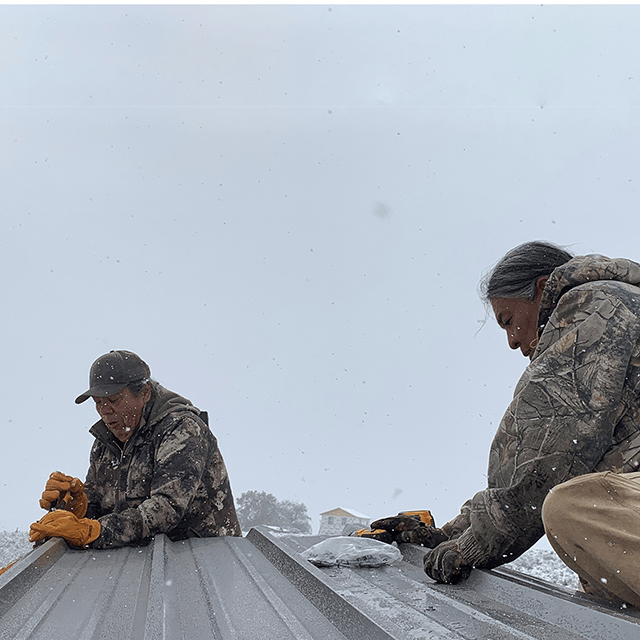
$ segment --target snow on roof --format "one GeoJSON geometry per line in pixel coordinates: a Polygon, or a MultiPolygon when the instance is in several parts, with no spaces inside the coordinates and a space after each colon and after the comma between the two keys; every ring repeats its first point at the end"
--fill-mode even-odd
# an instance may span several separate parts
{"type": "Polygon", "coordinates": [[[370,520],[369,516],[361,513],[352,509],[338,507],[329,511],[321,513],[320,516],[349,516],[357,518],[365,519],[370,520]]]}

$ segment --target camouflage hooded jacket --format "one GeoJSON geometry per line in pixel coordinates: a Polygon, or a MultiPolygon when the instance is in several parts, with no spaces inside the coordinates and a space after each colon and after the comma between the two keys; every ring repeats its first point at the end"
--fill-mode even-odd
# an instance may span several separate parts
{"type": "Polygon", "coordinates": [[[173,540],[195,537],[241,535],[226,468],[215,437],[200,417],[200,411],[187,400],[152,381],[152,397],[145,407],[141,422],[127,443],[120,443],[100,420],[89,430],[96,439],[92,448],[85,488],[89,504],[86,518],[100,519],[101,534],[89,547],[106,548],[147,543],[156,533],[165,533],[173,540]]]}
{"type": "Polygon", "coordinates": [[[538,326],[544,328],[530,362],[516,387],[513,399],[501,421],[490,450],[487,488],[463,505],[460,515],[442,527],[447,535],[457,539],[462,554],[473,566],[491,568],[513,560],[533,545],[544,533],[540,514],[544,498],[554,486],[576,476],[596,471],[636,472],[640,463],[640,265],[628,260],[589,255],[577,257],[555,270],[549,278],[541,297],[538,326]]]}

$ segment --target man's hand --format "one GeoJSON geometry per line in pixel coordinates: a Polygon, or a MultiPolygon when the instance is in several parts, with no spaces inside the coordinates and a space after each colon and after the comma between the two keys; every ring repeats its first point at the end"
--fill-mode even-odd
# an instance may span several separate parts
{"type": "Polygon", "coordinates": [[[62,537],[72,546],[83,547],[98,538],[101,530],[100,521],[83,518],[79,519],[71,512],[63,510],[57,510],[48,513],[37,522],[31,525],[29,538],[30,542],[37,542],[49,537],[62,537]]]}
{"type": "Polygon", "coordinates": [[[388,531],[394,542],[400,542],[418,544],[431,548],[435,547],[448,539],[448,538],[441,529],[427,525],[423,522],[412,516],[399,514],[398,516],[389,517],[377,520],[370,524],[372,530],[378,529],[388,531]]]}
{"type": "Polygon", "coordinates": [[[472,567],[463,557],[460,551],[456,540],[453,540],[444,542],[425,554],[423,560],[424,570],[431,578],[440,583],[455,584],[469,577],[472,567]]]}
{"type": "Polygon", "coordinates": [[[42,508],[48,511],[68,494],[70,494],[63,508],[75,514],[78,518],[82,518],[86,514],[88,502],[84,489],[84,485],[79,479],[64,474],[56,470],[50,475],[39,503],[42,508]]]}

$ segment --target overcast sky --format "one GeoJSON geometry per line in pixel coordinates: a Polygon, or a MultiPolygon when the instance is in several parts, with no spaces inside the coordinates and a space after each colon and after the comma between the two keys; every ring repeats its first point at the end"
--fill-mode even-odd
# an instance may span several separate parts
{"type": "Polygon", "coordinates": [[[0,233],[3,298],[0,423],[4,442],[0,477],[0,529],[25,529],[43,514],[37,504],[48,473],[56,469],[85,478],[92,438],[87,429],[98,418],[91,403],[75,406],[74,398],[87,388],[90,363],[109,349],[132,349],[149,363],[154,378],[209,412],[237,496],[252,488],[306,504],[317,531],[319,513],[341,505],[377,518],[406,509],[431,508],[438,525],[455,516],[461,503],[485,486],[489,444],[527,361],[508,349],[506,338],[477,298],[478,280],[507,250],[524,241],[545,238],[575,251],[640,259],[640,153],[640,6],[196,6],[0,6],[0,233]]]}

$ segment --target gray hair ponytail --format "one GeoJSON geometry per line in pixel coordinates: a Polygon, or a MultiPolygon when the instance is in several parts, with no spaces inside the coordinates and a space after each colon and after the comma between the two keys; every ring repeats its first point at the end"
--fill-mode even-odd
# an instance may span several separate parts
{"type": "Polygon", "coordinates": [[[570,260],[574,256],[559,246],[544,241],[532,241],[520,245],[511,250],[502,258],[498,262],[489,273],[482,278],[479,287],[480,296],[485,303],[489,303],[496,298],[523,299],[529,301],[534,300],[536,295],[536,283],[540,277],[550,276],[554,269],[570,260]]]}

